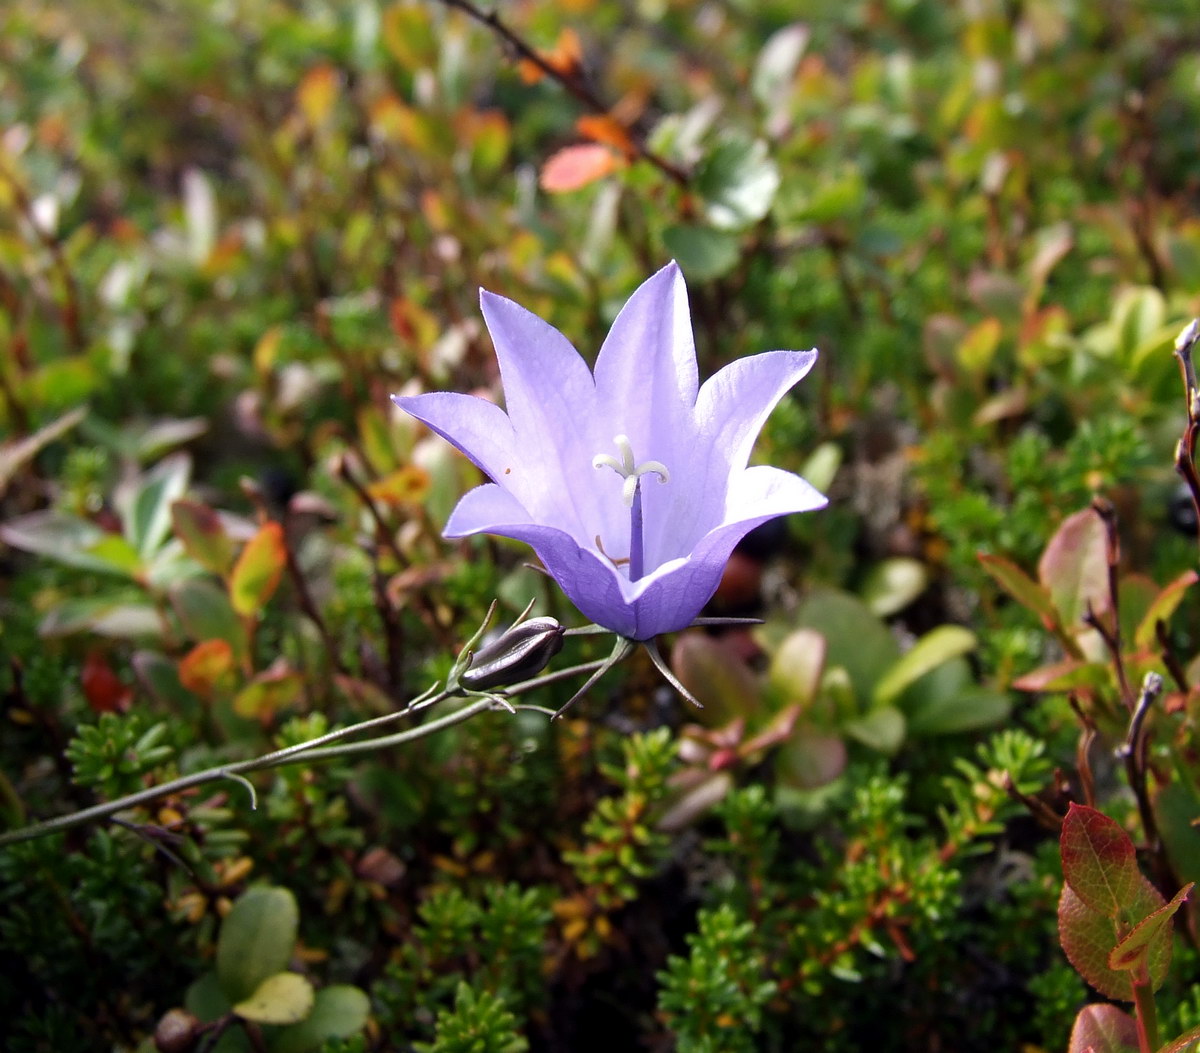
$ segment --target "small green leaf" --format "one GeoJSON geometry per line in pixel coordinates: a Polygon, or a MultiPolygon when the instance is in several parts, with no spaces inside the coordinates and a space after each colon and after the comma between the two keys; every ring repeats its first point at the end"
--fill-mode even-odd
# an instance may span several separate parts
{"type": "Polygon", "coordinates": [[[862,598],[872,612],[879,617],[885,618],[905,608],[925,590],[929,581],[928,569],[925,564],[915,558],[897,557],[882,561],[871,568],[866,577],[861,590],[862,598]]]}
{"type": "Polygon", "coordinates": [[[954,625],[943,625],[932,630],[920,638],[886,673],[876,685],[873,696],[874,705],[888,705],[895,701],[910,684],[939,666],[974,649],[977,643],[975,635],[963,627],[954,625]]]}
{"type": "Polygon", "coordinates": [[[740,137],[731,137],[717,144],[700,163],[695,174],[696,189],[705,200],[708,219],[716,227],[727,230],[741,230],[762,219],[769,210],[780,182],[779,171],[769,156],[767,144],[760,140],[750,140],[740,137]]]}
{"type": "Polygon", "coordinates": [[[820,588],[809,591],[796,613],[795,624],[814,629],[825,638],[827,645],[825,670],[841,667],[846,670],[856,697],[861,700],[869,699],[879,679],[899,658],[899,647],[891,632],[857,597],[831,589],[820,588]]]}
{"type": "Polygon", "coordinates": [[[91,521],[50,511],[40,511],[16,518],[0,527],[0,540],[14,548],[42,556],[75,568],[128,577],[140,566],[137,554],[127,542],[118,535],[107,533],[91,521]]]}
{"type": "Polygon", "coordinates": [[[747,664],[719,639],[700,632],[686,632],[678,637],[671,651],[671,666],[680,680],[705,708],[695,713],[695,718],[708,727],[720,727],[739,716],[753,715],[761,710],[761,691],[755,676],[747,664]]]}
{"type": "MultiPolygon", "coordinates": [[[[1161,590],[1152,602],[1136,628],[1133,641],[1135,647],[1141,649],[1153,647],[1157,639],[1156,628],[1158,621],[1167,621],[1178,607],[1184,597],[1184,593],[1200,579],[1195,571],[1188,570],[1161,590]]],[[[1124,596],[1122,596],[1122,606],[1124,606],[1124,596]]]]}
{"type": "Polygon", "coordinates": [[[1028,609],[1042,618],[1045,625],[1051,626],[1057,622],[1057,612],[1048,589],[1036,581],[1009,560],[987,553],[978,553],[977,557],[988,574],[1011,596],[1028,609]]]}
{"type": "Polygon", "coordinates": [[[160,547],[168,535],[171,523],[171,504],[183,496],[187,488],[191,471],[190,457],[182,452],[167,457],[142,477],[118,491],[116,502],[121,513],[125,536],[144,561],[148,560],[160,547]]]}
{"type": "Polygon", "coordinates": [[[320,1048],[328,1039],[349,1037],[361,1031],[367,1022],[371,1005],[366,994],[358,988],[350,985],[332,985],[317,992],[311,1011],[305,1019],[290,1026],[281,1032],[272,1043],[272,1053],[309,1053],[320,1048]]]}
{"type": "Polygon", "coordinates": [[[1190,883],[1178,891],[1172,900],[1142,920],[1125,936],[1109,955],[1108,964],[1111,969],[1132,971],[1136,974],[1149,969],[1149,958],[1155,947],[1170,940],[1172,931],[1171,920],[1194,886],[1190,883]]]}
{"type": "Polygon", "coordinates": [[[718,278],[732,270],[740,259],[740,239],[736,234],[698,225],[673,225],[662,231],[663,243],[669,254],[676,259],[688,278],[702,282],[718,278]]]}
{"type": "Polygon", "coordinates": [[[903,743],[906,730],[905,718],[897,709],[890,707],[880,707],[873,710],[865,715],[844,724],[843,729],[845,733],[870,748],[888,756],[894,755],[903,743]]]}
{"type": "Polygon", "coordinates": [[[766,107],[774,108],[786,94],[793,81],[811,35],[808,25],[797,22],[782,28],[773,33],[758,55],[751,78],[751,90],[756,100],[766,107]]]}
{"type": "Polygon", "coordinates": [[[294,896],[285,888],[260,886],[247,890],[237,901],[222,925],[217,948],[216,969],[222,990],[231,1003],[240,1002],[254,993],[265,979],[283,971],[287,965],[296,942],[298,926],[298,910],[294,896]]]}
{"type": "Polygon", "coordinates": [[[249,997],[233,1005],[233,1011],[244,1019],[263,1024],[288,1025],[304,1020],[314,1006],[314,991],[309,981],[298,973],[290,972],[281,972],[266,978],[249,997]]]}
{"type": "Polygon", "coordinates": [[[257,615],[275,592],[286,564],[287,555],[282,525],[274,521],[264,524],[245,546],[234,567],[229,584],[230,600],[235,611],[244,617],[257,615]]]}

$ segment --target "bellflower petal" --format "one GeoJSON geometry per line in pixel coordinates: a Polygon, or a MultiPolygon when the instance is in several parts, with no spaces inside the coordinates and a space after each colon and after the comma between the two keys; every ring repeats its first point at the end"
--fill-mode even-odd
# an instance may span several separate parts
{"type": "Polygon", "coordinates": [[[394,399],[398,405],[454,444],[493,480],[465,494],[444,528],[447,538],[487,532],[529,543],[570,600],[592,621],[629,639],[643,640],[687,626],[713,595],[734,546],[752,528],[775,517],[822,507],[826,499],[799,476],[767,466],[746,467],[754,440],[775,404],[812,367],[817,352],[775,351],[734,362],[699,386],[685,284],[673,262],[642,284],[620,312],[598,355],[594,374],[559,331],[511,301],[484,291],[480,300],[500,365],[506,410],[480,399],[444,393],[394,399]]]}

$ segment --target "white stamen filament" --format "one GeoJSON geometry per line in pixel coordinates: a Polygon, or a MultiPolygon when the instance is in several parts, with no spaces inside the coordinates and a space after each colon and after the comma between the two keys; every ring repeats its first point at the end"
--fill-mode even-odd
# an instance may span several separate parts
{"type": "Polygon", "coordinates": [[[598,453],[593,459],[593,467],[598,469],[604,467],[610,468],[624,479],[622,491],[623,503],[628,507],[632,507],[641,475],[656,474],[662,484],[669,481],[669,471],[661,461],[651,460],[636,464],[631,444],[627,436],[622,434],[615,436],[613,441],[621,455],[619,460],[611,455],[598,453]]]}

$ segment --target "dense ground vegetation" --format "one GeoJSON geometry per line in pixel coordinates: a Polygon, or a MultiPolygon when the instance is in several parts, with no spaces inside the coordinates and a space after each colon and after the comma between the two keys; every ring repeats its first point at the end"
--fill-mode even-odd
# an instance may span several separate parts
{"type": "MultiPolygon", "coordinates": [[[[832,497],[829,509],[760,528],[734,555],[710,613],[761,617],[755,629],[692,630],[662,642],[677,675],[706,705],[693,711],[637,652],[553,724],[542,711],[480,707],[459,724],[403,744],[196,786],[92,823],[0,847],[0,1018],[11,1051],[155,1048],[231,1050],[893,1050],[1066,1048],[1085,1003],[1134,1001],[1127,981],[1059,940],[1058,904],[1076,855],[1060,828],[1072,802],[1101,809],[1131,836],[1151,897],[1135,922],[1200,874],[1195,505],[1175,466],[1189,411],[1173,344],[1200,304],[1200,17],[1174,1],[963,0],[569,0],[475,6],[466,0],[9,1],[0,18],[0,825],[11,830],[394,711],[444,677],[494,599],[506,624],[527,605],[572,625],[580,619],[519,545],[487,537],[447,543],[440,527],[479,471],[389,404],[393,392],[500,392],[477,289],[502,292],[555,325],[590,359],[632,288],[674,257],[687,277],[702,376],[761,349],[820,347],[819,365],[771,416],[755,458],[802,474],[832,497]]],[[[1200,1024],[1195,911],[1176,913],[1173,962],[1152,964],[1162,1041],[1200,1024]]],[[[611,641],[571,637],[552,670],[603,658],[611,641]]],[[[572,696],[578,677],[521,697],[551,711],[572,696]]],[[[461,711],[450,698],[389,732],[461,711]]],[[[1100,1015],[1116,1052],[1139,1044],[1100,1015]]]]}

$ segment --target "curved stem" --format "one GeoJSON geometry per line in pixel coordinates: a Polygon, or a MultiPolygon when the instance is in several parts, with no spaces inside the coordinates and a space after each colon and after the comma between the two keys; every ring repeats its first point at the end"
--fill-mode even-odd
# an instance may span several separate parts
{"type": "MultiPolygon", "coordinates": [[[[97,805],[0,834],[0,847],[86,824],[150,802],[158,798],[222,779],[234,779],[244,782],[244,774],[309,760],[329,760],[411,742],[462,722],[479,713],[498,706],[492,697],[479,698],[458,710],[409,730],[357,743],[332,745],[345,738],[382,727],[455,696],[453,691],[431,689],[400,709],[255,758],[212,767],[97,805]]],[[[520,695],[544,685],[579,674],[591,672],[604,665],[605,661],[594,661],[529,680],[508,688],[505,695],[520,695]]]]}

